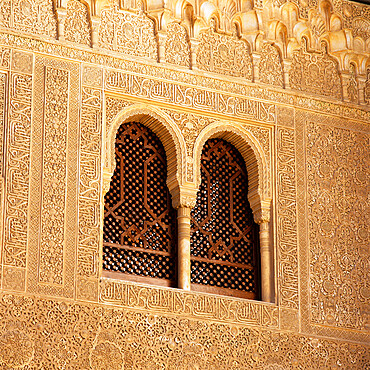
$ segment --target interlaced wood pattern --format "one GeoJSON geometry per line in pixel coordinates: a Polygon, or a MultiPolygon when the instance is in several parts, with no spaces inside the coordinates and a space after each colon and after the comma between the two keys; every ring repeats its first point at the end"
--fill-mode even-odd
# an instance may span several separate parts
{"type": "Polygon", "coordinates": [[[257,273],[258,227],[253,220],[253,215],[247,199],[248,182],[246,169],[244,161],[237,149],[227,142],[220,139],[211,139],[206,142],[203,150],[201,160],[201,184],[197,196],[197,202],[191,213],[191,280],[198,290],[208,291],[256,299],[258,295],[257,282],[257,273]]]}
{"type": "Polygon", "coordinates": [[[104,250],[103,266],[105,270],[145,277],[166,279],[174,284],[175,276],[176,213],[171,204],[171,198],[166,183],[166,155],[162,144],[153,132],[140,123],[130,122],[121,125],[116,136],[116,159],[117,165],[112,178],[110,188],[105,197],[104,232],[103,240],[104,250]]]}

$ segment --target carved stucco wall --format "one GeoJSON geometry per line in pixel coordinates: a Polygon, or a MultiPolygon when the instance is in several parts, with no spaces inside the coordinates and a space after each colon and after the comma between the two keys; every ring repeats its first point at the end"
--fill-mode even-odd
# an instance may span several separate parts
{"type": "MultiPolygon", "coordinates": [[[[255,79],[227,77],[187,69],[196,59],[190,50],[193,45],[175,25],[168,27],[171,36],[158,34],[158,39],[169,52],[167,61],[177,65],[163,64],[159,47],[159,63],[154,54],[127,58],[113,41],[108,52],[90,46],[97,34],[81,31],[82,25],[95,26],[89,19],[93,10],[88,3],[69,1],[65,8],[64,39],[55,40],[52,30],[41,27],[47,19],[62,19],[63,1],[55,17],[50,16],[53,7],[38,7],[31,1],[31,13],[43,10],[32,29],[27,28],[27,20],[0,18],[14,30],[0,32],[0,142],[1,146],[0,323],[0,366],[4,368],[138,368],[260,369],[329,368],[363,369],[370,366],[369,342],[369,167],[370,113],[360,98],[355,104],[340,102],[346,99],[346,83],[357,83],[359,95],[367,96],[365,72],[346,76],[326,50],[297,46],[290,64],[271,40],[263,44],[261,54],[252,55],[251,61],[255,79]],[[267,198],[272,198],[271,221],[271,242],[274,252],[275,303],[266,303],[135,284],[101,277],[101,240],[104,174],[110,127],[126,117],[126,111],[158,128],[158,132],[174,144],[170,160],[184,185],[193,186],[197,183],[197,142],[213,132],[231,127],[253,143],[260,153],[259,180],[267,198]],[[336,65],[338,89],[322,98],[306,93],[320,86],[306,86],[314,71],[329,65],[330,73],[336,65]],[[311,67],[307,75],[295,74],[293,86],[286,85],[288,71],[301,71],[311,67]],[[180,58],[175,59],[170,40],[184,51],[180,58]],[[74,24],[78,25],[79,33],[67,31],[74,24]],[[46,37],[28,36],[24,30],[46,37]]],[[[217,42],[242,42],[222,29],[212,45],[222,55],[217,42]]],[[[0,5],[3,14],[7,4],[16,11],[19,2],[8,1],[0,5]]],[[[129,14],[131,18],[147,16],[140,11],[129,14]]],[[[156,24],[154,18],[143,23],[147,33],[149,24],[156,24]]],[[[365,10],[352,5],[353,16],[365,10]]],[[[125,38],[122,28],[116,27],[117,36],[125,38]]],[[[347,2],[335,10],[346,11],[347,2]]],[[[123,10],[117,10],[117,19],[124,16],[123,10]]],[[[206,27],[208,38],[215,33],[206,27]]],[[[303,5],[299,10],[305,17],[306,9],[303,5]]],[[[285,1],[275,7],[283,9],[285,1]]]]}

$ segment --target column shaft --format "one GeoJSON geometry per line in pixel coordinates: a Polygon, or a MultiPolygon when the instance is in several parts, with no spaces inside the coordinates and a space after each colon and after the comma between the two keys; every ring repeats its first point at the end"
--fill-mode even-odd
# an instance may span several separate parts
{"type": "Polygon", "coordinates": [[[262,301],[269,302],[273,302],[273,275],[272,254],[270,246],[269,229],[269,222],[261,222],[260,225],[260,248],[261,270],[261,287],[262,301]]]}
{"type": "Polygon", "coordinates": [[[180,206],[177,211],[178,233],[178,288],[186,290],[190,290],[191,267],[190,262],[190,208],[186,207],[180,206]]]}

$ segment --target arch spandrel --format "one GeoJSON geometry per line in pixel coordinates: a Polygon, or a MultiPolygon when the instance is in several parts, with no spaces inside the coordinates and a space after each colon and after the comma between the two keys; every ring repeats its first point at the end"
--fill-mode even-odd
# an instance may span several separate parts
{"type": "Polygon", "coordinates": [[[172,195],[178,192],[178,188],[185,183],[186,167],[186,146],[185,141],[177,125],[168,115],[157,108],[149,107],[144,104],[137,104],[126,108],[117,114],[111,125],[106,129],[104,160],[103,177],[103,191],[104,195],[108,191],[112,175],[116,166],[115,151],[115,143],[117,131],[121,124],[130,121],[137,121],[149,128],[156,134],[163,144],[167,158],[167,185],[172,195]]]}
{"type": "Polygon", "coordinates": [[[195,141],[193,154],[194,164],[194,172],[195,184],[198,189],[200,182],[200,160],[203,147],[206,141],[211,138],[221,138],[233,144],[240,152],[246,164],[249,185],[248,194],[248,199],[254,214],[254,218],[256,222],[269,221],[270,217],[271,195],[271,184],[269,162],[266,157],[262,147],[258,140],[248,131],[234,124],[220,122],[212,124],[203,129],[195,141]]]}

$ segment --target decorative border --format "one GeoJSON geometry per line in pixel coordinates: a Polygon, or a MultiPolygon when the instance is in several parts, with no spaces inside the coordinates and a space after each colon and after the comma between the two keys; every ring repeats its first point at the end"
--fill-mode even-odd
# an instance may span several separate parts
{"type": "Polygon", "coordinates": [[[243,98],[247,97],[257,100],[262,99],[269,103],[275,102],[299,107],[314,111],[324,112],[328,114],[355,119],[370,121],[370,110],[366,107],[352,107],[345,103],[334,102],[323,98],[308,97],[304,94],[296,92],[289,92],[282,89],[266,86],[260,87],[248,82],[241,83],[237,78],[227,77],[227,80],[224,76],[216,77],[211,76],[212,74],[203,72],[200,76],[197,71],[183,70],[179,67],[175,67],[170,65],[162,66],[149,60],[145,63],[132,60],[132,57],[124,57],[118,53],[100,49],[96,50],[88,50],[77,45],[72,46],[67,46],[58,40],[48,41],[41,40],[35,37],[17,35],[10,31],[6,32],[0,32],[0,45],[26,49],[59,57],[71,58],[83,62],[90,63],[102,66],[116,68],[149,77],[165,79],[169,81],[188,84],[193,86],[209,88],[210,85],[216,90],[227,93],[240,94],[243,98]]]}

